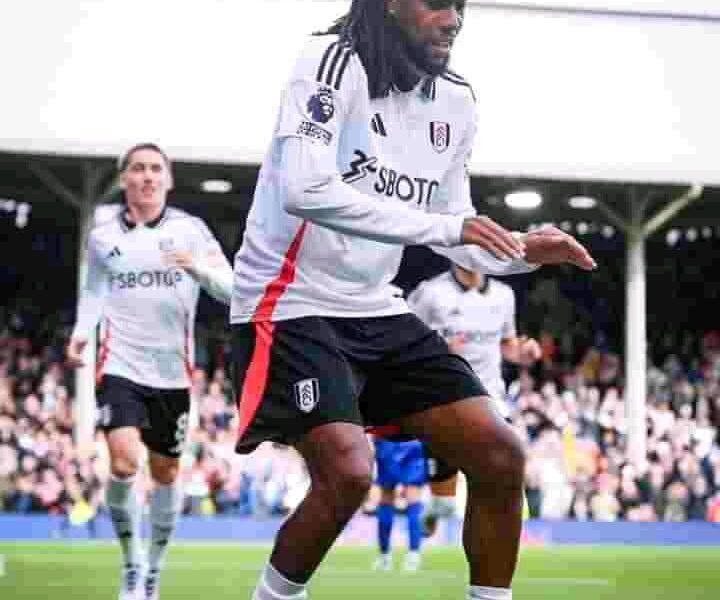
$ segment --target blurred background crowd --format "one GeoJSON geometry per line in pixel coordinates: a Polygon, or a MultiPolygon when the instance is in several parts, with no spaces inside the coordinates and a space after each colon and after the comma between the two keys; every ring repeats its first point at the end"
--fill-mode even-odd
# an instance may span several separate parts
{"type": "MultiPolygon", "coordinates": [[[[551,519],[659,521],[707,520],[720,523],[720,332],[710,330],[703,335],[683,336],[652,347],[647,406],[648,447],[645,465],[631,465],[627,459],[622,360],[600,337],[584,348],[572,347],[572,340],[540,335],[545,358],[530,371],[507,369],[513,423],[528,445],[527,492],[530,516],[551,519]]],[[[41,317],[8,307],[0,310],[0,512],[45,513],[71,516],[81,508],[87,517],[102,512],[109,463],[100,434],[89,448],[73,443],[73,376],[63,365],[62,353],[66,330],[60,317],[41,317]]],[[[303,498],[307,483],[302,461],[293,449],[265,444],[248,457],[234,454],[236,414],[230,381],[223,366],[224,347],[217,349],[204,349],[194,376],[192,394],[194,401],[189,444],[183,460],[184,509],[187,514],[257,517],[286,514],[303,498]]]]}

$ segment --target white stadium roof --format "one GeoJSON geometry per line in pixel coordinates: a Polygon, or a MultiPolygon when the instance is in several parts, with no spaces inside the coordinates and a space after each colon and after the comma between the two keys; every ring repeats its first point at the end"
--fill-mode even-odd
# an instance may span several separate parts
{"type": "MultiPolygon", "coordinates": [[[[273,126],[281,88],[305,35],[327,25],[347,8],[349,1],[269,0],[205,0],[201,3],[131,0],[23,0],[4,13],[0,63],[3,80],[0,108],[0,152],[115,155],[137,140],[153,139],[166,146],[175,158],[189,161],[254,164],[261,161],[273,126]]],[[[720,6],[713,0],[587,0],[470,2],[464,30],[457,45],[453,67],[474,84],[482,121],[471,168],[475,174],[637,182],[720,184],[720,118],[720,79],[716,77],[715,60],[720,54],[720,6]]]]}

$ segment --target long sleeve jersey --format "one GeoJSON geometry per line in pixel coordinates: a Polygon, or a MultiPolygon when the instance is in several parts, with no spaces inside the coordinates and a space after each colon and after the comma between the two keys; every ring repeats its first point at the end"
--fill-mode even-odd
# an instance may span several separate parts
{"type": "Polygon", "coordinates": [[[523,261],[498,260],[480,248],[460,245],[464,218],[476,214],[471,201],[467,163],[477,130],[473,91],[461,77],[449,73],[433,80],[429,97],[421,92],[422,82],[411,92],[392,91],[387,98],[370,99],[366,73],[358,56],[332,35],[312,37],[298,59],[284,93],[271,145],[260,172],[242,244],[235,257],[235,276],[230,322],[275,321],[311,315],[350,317],[382,316],[409,312],[406,304],[390,284],[399,269],[404,245],[426,244],[464,267],[488,273],[505,274],[533,269],[523,261]]]}
{"type": "Polygon", "coordinates": [[[177,209],[166,207],[159,218],[144,225],[136,225],[126,220],[124,205],[109,209],[103,206],[105,217],[90,231],[87,249],[87,280],[79,301],[77,318],[72,337],[85,338],[100,323],[100,342],[96,364],[98,378],[105,374],[120,376],[142,385],[164,389],[186,388],[190,386],[194,351],[194,322],[200,286],[184,269],[170,267],[164,262],[163,253],[173,250],[188,250],[199,256],[221,249],[219,244],[202,220],[177,209]]]}

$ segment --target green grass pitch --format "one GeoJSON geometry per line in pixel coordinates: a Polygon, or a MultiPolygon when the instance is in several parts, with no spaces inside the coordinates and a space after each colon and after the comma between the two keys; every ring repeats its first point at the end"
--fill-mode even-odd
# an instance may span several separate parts
{"type": "MultiPolygon", "coordinates": [[[[562,547],[529,547],[522,550],[513,593],[515,600],[720,600],[720,548],[566,546],[562,547]]],[[[0,600],[78,600],[113,599],[117,597],[118,549],[113,543],[0,543],[0,600]]],[[[428,548],[424,555],[423,570],[410,575],[398,569],[389,573],[376,573],[368,569],[375,554],[371,548],[341,547],[334,549],[311,582],[310,600],[416,600],[464,600],[466,573],[462,554],[459,548],[428,548]]],[[[250,546],[208,543],[175,545],[171,549],[161,588],[161,600],[183,599],[204,600],[249,600],[257,575],[269,554],[269,546],[250,546]]],[[[401,563],[397,553],[396,566],[401,563]]]]}

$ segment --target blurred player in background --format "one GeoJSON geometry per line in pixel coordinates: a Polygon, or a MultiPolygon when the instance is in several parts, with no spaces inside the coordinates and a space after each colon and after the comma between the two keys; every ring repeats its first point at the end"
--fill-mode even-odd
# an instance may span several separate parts
{"type": "Polygon", "coordinates": [[[385,438],[377,434],[373,438],[377,471],[376,483],[380,489],[380,499],[376,511],[378,523],[378,541],[380,553],[373,565],[374,570],[392,571],[391,537],[396,509],[396,495],[401,485],[406,505],[405,512],[407,518],[408,536],[408,550],[403,562],[403,570],[408,571],[418,571],[421,561],[420,548],[422,540],[421,519],[422,510],[421,495],[427,479],[426,461],[422,443],[418,440],[400,441],[385,438]]]}
{"type": "Polygon", "coordinates": [[[348,12],[324,34],[311,37],[299,56],[284,92],[271,143],[258,178],[241,248],[235,256],[235,280],[230,316],[239,410],[238,452],[246,453],[268,440],[294,446],[306,460],[311,481],[308,494],[280,528],[268,563],[259,576],[254,600],[306,599],[306,584],[366,496],[372,480],[372,454],[363,427],[394,424],[405,434],[427,441],[436,453],[461,467],[470,482],[464,540],[470,575],[469,598],[508,600],[520,539],[524,453],[520,438],[490,407],[486,390],[465,361],[449,352],[446,344],[413,314],[392,287],[406,245],[422,244],[475,270],[505,274],[530,271],[538,264],[572,263],[589,270],[596,266],[592,258],[575,239],[554,227],[515,235],[473,209],[467,167],[477,128],[473,93],[466,81],[447,70],[452,44],[461,27],[465,1],[440,0],[353,0],[348,12]]]}
{"type": "Polygon", "coordinates": [[[119,600],[157,599],[159,591],[159,576],[180,509],[181,495],[176,479],[187,431],[194,342],[194,323],[200,287],[220,301],[228,305],[232,286],[232,272],[219,244],[202,220],[166,205],[167,195],[173,184],[170,161],[162,149],[154,144],[136,144],[118,162],[125,202],[104,210],[89,234],[87,246],[88,279],[79,301],[76,322],[67,349],[67,362],[76,368],[84,365],[83,352],[91,332],[101,322],[101,338],[96,367],[96,386],[100,426],[105,432],[109,451],[111,475],[106,500],[124,558],[119,600]],[[140,527],[141,510],[134,485],[141,463],[143,443],[149,451],[149,472],[154,483],[149,512],[151,533],[147,553],[142,547],[140,527]]]}
{"type": "MultiPolygon", "coordinates": [[[[542,357],[541,346],[535,339],[516,335],[515,296],[511,287],[495,279],[453,264],[450,270],[420,284],[408,297],[408,304],[418,317],[446,340],[451,351],[466,359],[487,389],[495,407],[502,417],[508,419],[510,412],[506,403],[506,388],[502,373],[502,360],[528,367],[542,357]]],[[[430,449],[426,448],[432,497],[423,517],[425,535],[433,535],[439,518],[448,517],[455,513],[455,496],[457,485],[457,468],[434,456],[430,449]]]]}

